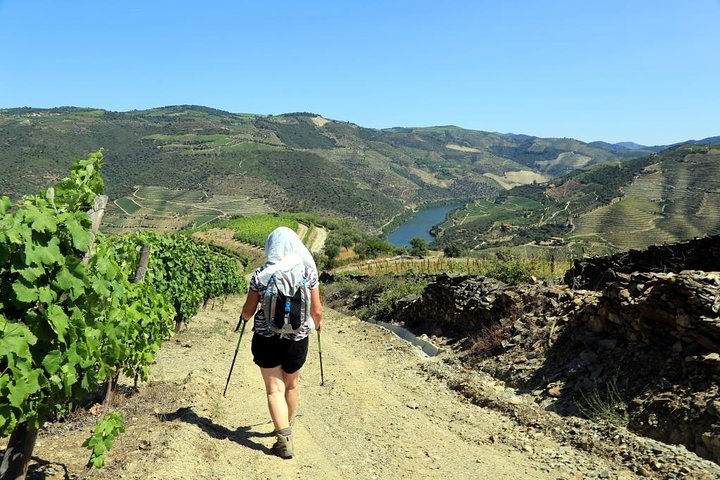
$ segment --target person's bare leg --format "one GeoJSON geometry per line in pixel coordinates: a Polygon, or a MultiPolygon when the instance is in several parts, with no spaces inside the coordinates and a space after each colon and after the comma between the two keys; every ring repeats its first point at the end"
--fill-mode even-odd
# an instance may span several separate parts
{"type": "MultiPolygon", "coordinates": [[[[293,446],[292,433],[289,420],[289,414],[288,402],[286,398],[285,374],[279,366],[272,368],[260,368],[266,389],[268,407],[275,429],[276,441],[272,448],[273,453],[285,459],[294,457],[293,446]]],[[[294,400],[293,413],[297,403],[297,394],[290,393],[290,398],[294,400]]],[[[295,385],[293,390],[296,390],[297,380],[290,383],[295,385]]]]}
{"type": "Polygon", "coordinates": [[[291,374],[283,372],[283,380],[285,388],[285,400],[287,407],[289,424],[292,425],[297,411],[299,390],[299,375],[300,371],[299,370],[291,374]]]}
{"type": "Polygon", "coordinates": [[[267,399],[268,409],[276,431],[289,427],[288,403],[286,399],[286,389],[284,379],[284,373],[280,366],[272,368],[260,368],[265,385],[267,399]]]}

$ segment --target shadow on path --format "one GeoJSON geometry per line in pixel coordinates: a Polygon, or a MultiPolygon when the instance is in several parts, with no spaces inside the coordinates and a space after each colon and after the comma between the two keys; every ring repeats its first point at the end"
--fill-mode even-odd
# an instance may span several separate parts
{"type": "MultiPolygon", "coordinates": [[[[76,480],[78,477],[74,475],[71,476],[66,465],[61,463],[44,460],[36,456],[32,456],[27,473],[26,480],[44,480],[51,479],[76,480]]],[[[0,459],[4,456],[6,450],[0,450],[0,459]]]]}
{"type": "Polygon", "coordinates": [[[188,407],[181,407],[177,411],[170,413],[162,413],[155,415],[162,421],[170,421],[179,420],[196,425],[206,433],[213,438],[221,440],[228,439],[248,448],[260,451],[268,455],[272,455],[271,449],[251,439],[261,437],[275,437],[272,432],[265,433],[253,431],[253,428],[266,423],[238,427],[235,431],[223,426],[216,424],[211,420],[200,416],[188,407]]]}

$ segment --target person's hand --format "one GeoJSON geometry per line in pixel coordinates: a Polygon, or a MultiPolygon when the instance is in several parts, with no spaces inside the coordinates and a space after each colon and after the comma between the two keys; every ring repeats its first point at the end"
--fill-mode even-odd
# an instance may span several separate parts
{"type": "Polygon", "coordinates": [[[323,323],[322,317],[320,317],[317,319],[313,318],[313,320],[315,324],[315,328],[319,333],[322,329],[323,323]]]}

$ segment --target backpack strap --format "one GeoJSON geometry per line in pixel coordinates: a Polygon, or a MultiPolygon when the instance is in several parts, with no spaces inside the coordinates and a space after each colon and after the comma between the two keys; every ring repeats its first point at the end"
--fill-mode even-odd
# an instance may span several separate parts
{"type": "MultiPolygon", "coordinates": [[[[269,318],[266,318],[266,321],[270,321],[274,318],[277,306],[277,294],[270,295],[269,308],[269,312],[266,312],[266,317],[269,313],[269,318]]],[[[270,277],[269,283],[275,284],[275,277],[270,277]]],[[[268,288],[270,286],[268,283],[268,288]]]]}

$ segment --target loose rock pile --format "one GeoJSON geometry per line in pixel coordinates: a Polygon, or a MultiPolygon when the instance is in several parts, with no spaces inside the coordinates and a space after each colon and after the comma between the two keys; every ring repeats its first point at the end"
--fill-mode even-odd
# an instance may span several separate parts
{"type": "Polygon", "coordinates": [[[647,273],[619,274],[617,280],[608,286],[597,304],[588,306],[579,319],[593,332],[619,339],[643,357],[635,360],[624,352],[619,356],[629,362],[623,370],[635,380],[632,390],[639,390],[632,400],[638,407],[633,413],[630,427],[639,433],[671,443],[679,443],[707,458],[720,462],[720,353],[720,272],[683,271],[679,273],[647,273]]]}
{"type": "Polygon", "coordinates": [[[684,270],[720,271],[720,236],[716,235],[686,242],[669,245],[654,245],[643,251],[632,250],[605,257],[588,258],[576,261],[573,266],[565,275],[565,283],[573,288],[597,290],[616,280],[618,274],[623,273],[628,274],[634,272],[678,273],[684,270]]]}

